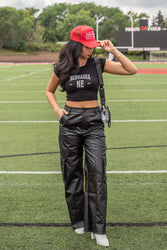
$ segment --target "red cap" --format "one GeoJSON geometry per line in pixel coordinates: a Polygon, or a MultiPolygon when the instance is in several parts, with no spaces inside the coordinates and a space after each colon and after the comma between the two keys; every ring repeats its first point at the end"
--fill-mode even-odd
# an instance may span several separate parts
{"type": "Polygon", "coordinates": [[[101,43],[96,41],[95,38],[95,34],[93,28],[89,26],[83,25],[79,25],[81,26],[77,26],[70,32],[70,36],[71,40],[79,42],[87,47],[92,48],[96,48],[94,47],[100,46],[101,43]]]}

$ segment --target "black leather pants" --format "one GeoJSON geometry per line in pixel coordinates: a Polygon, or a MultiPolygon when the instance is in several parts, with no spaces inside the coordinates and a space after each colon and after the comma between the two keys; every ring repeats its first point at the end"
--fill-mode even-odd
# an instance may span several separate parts
{"type": "Polygon", "coordinates": [[[91,231],[98,234],[105,234],[106,230],[106,218],[107,196],[106,171],[106,147],[103,122],[101,120],[100,107],[87,109],[73,108],[65,106],[65,109],[69,112],[69,116],[64,114],[60,121],[59,134],[59,141],[61,157],[61,165],[65,187],[65,195],[72,226],[75,228],[85,227],[85,232],[91,231]],[[84,170],[83,167],[83,155],[85,158],[84,170]]]}

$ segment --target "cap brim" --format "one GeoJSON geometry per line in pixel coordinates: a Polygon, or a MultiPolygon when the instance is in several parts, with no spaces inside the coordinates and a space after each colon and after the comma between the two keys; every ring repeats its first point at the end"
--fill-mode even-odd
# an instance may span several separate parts
{"type": "Polygon", "coordinates": [[[83,45],[89,48],[93,48],[97,47],[101,45],[101,42],[93,41],[85,41],[81,43],[83,44],[83,45]]]}

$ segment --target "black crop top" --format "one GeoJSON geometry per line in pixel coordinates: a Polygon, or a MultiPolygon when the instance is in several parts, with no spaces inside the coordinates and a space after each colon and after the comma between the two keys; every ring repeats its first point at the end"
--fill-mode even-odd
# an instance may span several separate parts
{"type": "MultiPolygon", "coordinates": [[[[70,101],[80,101],[97,100],[98,98],[97,96],[99,84],[95,61],[94,60],[93,58],[89,58],[84,66],[80,67],[80,71],[74,75],[70,75],[70,77],[65,83],[65,90],[67,94],[67,100],[70,101]]],[[[106,59],[104,58],[99,58],[100,60],[102,71],[103,72],[106,59]]],[[[55,66],[54,71],[57,77],[60,77],[60,72],[57,67],[56,68],[55,66]]]]}

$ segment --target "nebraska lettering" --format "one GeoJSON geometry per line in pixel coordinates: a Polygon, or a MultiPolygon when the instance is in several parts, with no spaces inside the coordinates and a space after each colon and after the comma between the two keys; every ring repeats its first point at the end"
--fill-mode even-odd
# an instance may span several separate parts
{"type": "Polygon", "coordinates": [[[70,77],[70,81],[78,80],[87,79],[91,80],[90,74],[85,74],[81,75],[71,75],[70,77]]]}

